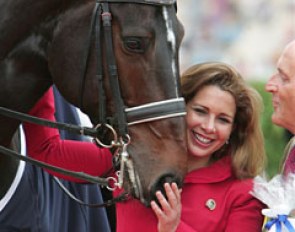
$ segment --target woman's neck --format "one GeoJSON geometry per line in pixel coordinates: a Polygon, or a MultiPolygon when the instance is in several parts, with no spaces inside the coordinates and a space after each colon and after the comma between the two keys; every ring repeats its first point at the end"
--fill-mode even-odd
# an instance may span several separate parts
{"type": "Polygon", "coordinates": [[[212,164],[211,156],[205,157],[198,157],[191,155],[189,155],[188,162],[188,172],[190,172],[197,169],[201,168],[206,167],[212,164]]]}

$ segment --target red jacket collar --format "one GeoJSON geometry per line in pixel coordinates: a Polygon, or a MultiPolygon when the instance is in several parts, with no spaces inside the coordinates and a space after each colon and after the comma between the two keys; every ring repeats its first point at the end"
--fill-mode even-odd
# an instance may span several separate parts
{"type": "Polygon", "coordinates": [[[222,181],[232,177],[231,160],[230,156],[226,156],[207,167],[205,167],[192,171],[187,174],[185,178],[184,183],[213,183],[222,181]]]}

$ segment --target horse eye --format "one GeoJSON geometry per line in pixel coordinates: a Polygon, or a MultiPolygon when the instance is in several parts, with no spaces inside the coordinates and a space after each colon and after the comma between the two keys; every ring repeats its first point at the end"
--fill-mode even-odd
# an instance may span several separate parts
{"type": "Polygon", "coordinates": [[[131,52],[142,53],[145,51],[145,45],[143,39],[138,37],[127,37],[129,38],[124,38],[124,45],[127,50],[131,52]]]}

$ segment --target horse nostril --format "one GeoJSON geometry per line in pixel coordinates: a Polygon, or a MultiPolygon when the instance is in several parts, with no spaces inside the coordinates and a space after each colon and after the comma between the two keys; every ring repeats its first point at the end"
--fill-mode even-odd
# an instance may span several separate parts
{"type": "Polygon", "coordinates": [[[165,197],[167,199],[166,193],[164,188],[164,184],[167,183],[176,183],[178,187],[181,187],[181,178],[176,175],[169,173],[171,174],[166,174],[160,177],[155,183],[151,189],[151,196],[152,200],[155,200],[158,204],[158,201],[155,195],[155,193],[160,190],[165,197]]]}

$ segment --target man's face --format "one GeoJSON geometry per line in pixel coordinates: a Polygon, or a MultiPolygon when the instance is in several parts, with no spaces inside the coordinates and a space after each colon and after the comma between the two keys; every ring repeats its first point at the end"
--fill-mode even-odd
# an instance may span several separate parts
{"type": "Polygon", "coordinates": [[[286,47],[278,61],[277,66],[277,71],[269,80],[266,85],[266,91],[272,93],[273,98],[272,99],[274,110],[272,117],[273,123],[277,125],[285,128],[295,134],[295,40],[286,47]]]}

